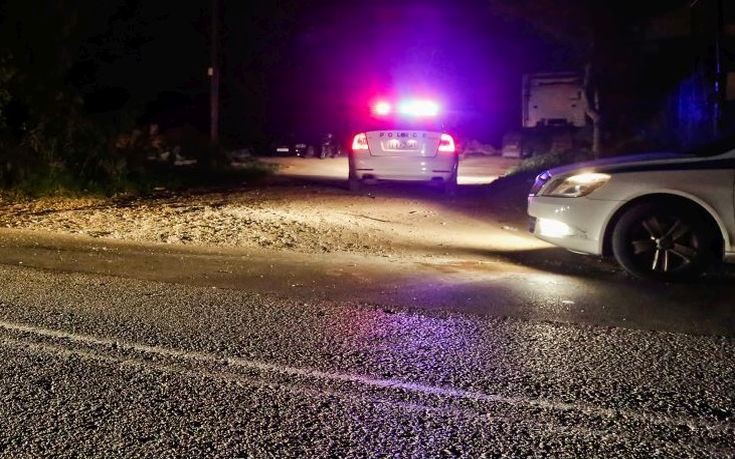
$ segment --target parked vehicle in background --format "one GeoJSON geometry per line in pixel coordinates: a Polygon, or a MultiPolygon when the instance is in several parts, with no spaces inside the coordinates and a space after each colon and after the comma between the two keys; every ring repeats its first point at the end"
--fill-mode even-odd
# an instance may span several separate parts
{"type": "Polygon", "coordinates": [[[302,142],[297,143],[277,143],[273,148],[272,154],[276,156],[294,156],[306,158],[315,156],[315,150],[314,146],[302,142]]]}
{"type": "Polygon", "coordinates": [[[482,156],[498,156],[501,152],[492,145],[488,144],[484,144],[476,140],[472,140],[464,144],[461,150],[461,157],[482,156]]]}
{"type": "Polygon", "coordinates": [[[292,156],[293,147],[286,143],[278,143],[272,147],[271,154],[275,156],[292,156]]]}
{"type": "Polygon", "coordinates": [[[304,143],[298,143],[294,145],[294,155],[300,157],[307,157],[308,155],[309,145],[308,145],[304,143]]]}
{"type": "Polygon", "coordinates": [[[528,212],[531,218],[531,231],[539,238],[576,252],[600,255],[613,255],[627,271],[638,277],[674,281],[695,278],[720,261],[735,262],[735,138],[729,138],[686,154],[663,154],[623,157],[577,164],[549,170],[539,175],[530,193],[528,212]]]}
{"type": "Polygon", "coordinates": [[[279,142],[273,145],[271,154],[278,156],[293,156],[305,158],[315,158],[324,159],[328,157],[333,158],[340,156],[342,153],[342,145],[337,141],[337,137],[331,133],[328,133],[320,138],[313,136],[296,137],[295,140],[279,142]]]}
{"type": "Polygon", "coordinates": [[[522,117],[520,130],[508,133],[503,139],[502,156],[509,158],[523,158],[550,153],[564,153],[578,149],[589,149],[593,141],[589,125],[587,100],[584,96],[583,78],[581,72],[562,72],[548,73],[524,74],[522,86],[522,117]]]}
{"type": "Polygon", "coordinates": [[[364,121],[361,130],[354,135],[351,152],[349,156],[349,185],[352,190],[358,190],[364,182],[381,180],[402,181],[423,181],[441,184],[448,193],[456,190],[458,165],[459,160],[454,138],[446,132],[440,116],[440,108],[435,101],[420,99],[407,99],[398,101],[380,100],[372,106],[372,116],[364,121]]]}
{"type": "Polygon", "coordinates": [[[506,158],[523,158],[522,137],[520,133],[509,133],[504,136],[502,140],[501,155],[506,158]]]}
{"type": "Polygon", "coordinates": [[[562,72],[558,73],[542,73],[523,75],[523,120],[522,127],[527,128],[534,128],[547,126],[570,127],[582,128],[587,125],[585,100],[582,96],[583,82],[580,74],[572,72],[562,72]]]}

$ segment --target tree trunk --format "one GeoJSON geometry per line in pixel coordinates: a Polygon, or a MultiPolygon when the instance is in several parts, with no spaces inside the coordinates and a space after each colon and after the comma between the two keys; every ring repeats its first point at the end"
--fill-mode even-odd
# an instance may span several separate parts
{"type": "Polygon", "coordinates": [[[597,120],[593,120],[593,133],[592,150],[592,154],[595,159],[599,159],[601,154],[601,124],[599,118],[597,120]]]}
{"type": "Polygon", "coordinates": [[[589,62],[585,67],[585,73],[582,93],[586,108],[586,114],[592,122],[593,127],[592,142],[592,154],[595,160],[600,158],[602,146],[602,117],[599,108],[599,92],[593,87],[592,76],[592,66],[589,62]]]}

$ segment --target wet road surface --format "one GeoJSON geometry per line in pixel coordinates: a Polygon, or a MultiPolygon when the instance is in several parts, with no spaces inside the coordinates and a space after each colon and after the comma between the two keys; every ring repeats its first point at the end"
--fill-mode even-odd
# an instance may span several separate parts
{"type": "Polygon", "coordinates": [[[348,254],[322,256],[260,249],[211,248],[132,243],[18,230],[0,230],[0,264],[38,268],[58,272],[79,272],[200,286],[254,291],[303,300],[348,301],[425,310],[445,310],[504,318],[512,318],[734,337],[735,333],[735,287],[732,274],[727,271],[692,284],[664,284],[633,279],[612,264],[593,257],[583,257],[553,248],[476,254],[450,252],[448,256],[391,258],[348,254]]]}
{"type": "Polygon", "coordinates": [[[0,370],[2,385],[0,454],[6,457],[214,457],[614,457],[732,457],[735,431],[735,344],[731,336],[733,313],[725,280],[697,289],[673,286],[673,293],[655,302],[660,286],[636,285],[620,274],[602,269],[592,278],[546,272],[508,261],[451,263],[354,257],[332,262],[295,254],[137,245],[5,230],[0,235],[0,370]],[[693,305],[696,290],[705,309],[693,305]]]}
{"type": "Polygon", "coordinates": [[[7,457],[475,457],[732,457],[735,428],[735,344],[727,338],[490,317],[438,311],[421,311],[344,301],[296,300],[263,293],[88,274],[52,272],[33,268],[2,266],[0,296],[1,454],[7,457]]]}

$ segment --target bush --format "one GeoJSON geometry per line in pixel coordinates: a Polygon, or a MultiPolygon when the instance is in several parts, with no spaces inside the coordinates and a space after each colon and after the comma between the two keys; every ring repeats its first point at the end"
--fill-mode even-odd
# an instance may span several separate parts
{"type": "Polygon", "coordinates": [[[110,191],[118,189],[126,182],[135,155],[117,150],[112,141],[116,133],[80,114],[80,102],[63,94],[58,94],[55,100],[50,103],[31,108],[19,129],[7,125],[0,133],[0,187],[33,194],[43,194],[92,189],[96,191],[110,191]]]}
{"type": "Polygon", "coordinates": [[[158,187],[171,189],[200,186],[232,185],[267,175],[271,170],[255,162],[235,170],[231,169],[223,151],[209,146],[208,137],[189,127],[174,129],[162,134],[155,129],[136,126],[136,113],[124,106],[101,114],[90,113],[79,91],[62,78],[25,70],[14,61],[11,54],[0,49],[0,191],[31,195],[94,193],[98,194],[131,193],[147,193],[158,187]],[[196,165],[183,168],[174,165],[178,153],[189,159],[196,159],[196,165]],[[172,159],[162,161],[163,156],[172,159]]]}
{"type": "Polygon", "coordinates": [[[163,161],[159,159],[168,145],[136,128],[123,134],[103,129],[94,122],[73,116],[65,118],[45,117],[20,139],[4,138],[0,142],[8,147],[0,149],[0,190],[10,191],[32,196],[55,194],[71,194],[90,193],[110,195],[116,193],[147,193],[158,187],[173,189],[201,186],[231,185],[257,179],[269,174],[272,169],[254,161],[236,170],[232,169],[220,149],[199,148],[195,165],[176,167],[173,153],[167,152],[171,160],[163,161]]]}
{"type": "Polygon", "coordinates": [[[591,155],[586,151],[579,150],[575,151],[570,151],[549,153],[533,156],[522,160],[519,165],[512,169],[508,175],[512,175],[524,173],[539,173],[545,170],[577,162],[588,160],[591,155]]]}

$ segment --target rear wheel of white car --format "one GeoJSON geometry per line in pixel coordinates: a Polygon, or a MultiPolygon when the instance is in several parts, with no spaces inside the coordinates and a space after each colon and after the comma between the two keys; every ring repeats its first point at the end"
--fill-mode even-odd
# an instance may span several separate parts
{"type": "Polygon", "coordinates": [[[451,177],[447,179],[444,183],[444,191],[446,195],[452,196],[456,195],[458,186],[458,166],[456,163],[453,167],[453,172],[451,177]]]}
{"type": "Polygon", "coordinates": [[[358,192],[361,190],[362,186],[361,180],[356,177],[350,176],[348,180],[348,186],[350,191],[354,192],[358,192]]]}
{"type": "Polygon", "coordinates": [[[642,203],[629,208],[617,222],[612,234],[612,248],[616,259],[628,272],[640,278],[667,281],[683,281],[698,277],[709,267],[713,259],[712,242],[715,236],[706,223],[701,212],[685,204],[664,204],[642,203]]]}

